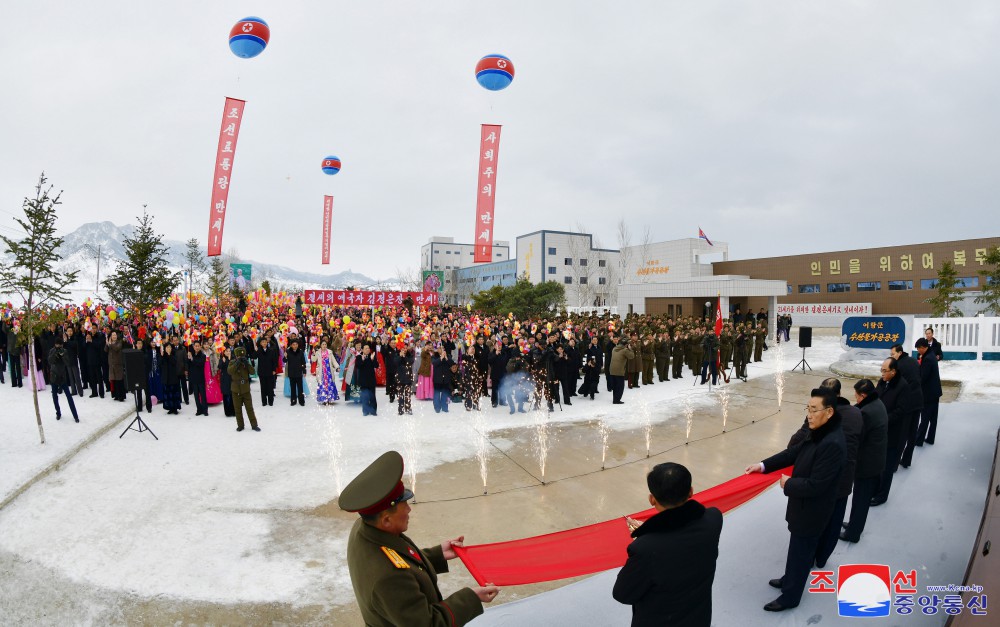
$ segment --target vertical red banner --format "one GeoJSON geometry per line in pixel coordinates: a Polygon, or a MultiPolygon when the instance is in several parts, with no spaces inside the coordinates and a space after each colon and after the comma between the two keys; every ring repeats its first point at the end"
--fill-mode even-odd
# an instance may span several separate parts
{"type": "Polygon", "coordinates": [[[324,196],[322,239],[323,237],[322,260],[322,264],[330,264],[330,243],[333,196],[324,196]]]}
{"type": "Polygon", "coordinates": [[[209,257],[221,255],[223,234],[229,190],[237,140],[245,106],[245,101],[226,97],[223,119],[221,127],[214,173],[207,249],[209,257]]]}
{"type": "Polygon", "coordinates": [[[483,124],[481,132],[476,218],[474,237],[474,263],[492,262],[494,212],[499,141],[501,126],[483,124]]]}

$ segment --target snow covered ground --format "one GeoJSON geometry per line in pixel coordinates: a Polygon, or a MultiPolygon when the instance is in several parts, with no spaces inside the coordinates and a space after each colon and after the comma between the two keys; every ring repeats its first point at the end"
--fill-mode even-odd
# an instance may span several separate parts
{"type": "MultiPolygon", "coordinates": [[[[274,407],[256,409],[263,432],[235,432],[234,419],[224,417],[220,406],[212,407],[209,417],[195,417],[192,405],[177,416],[166,416],[159,407],[147,421],[160,440],[132,431],[119,440],[120,428],[97,439],[60,468],[0,510],[0,549],[65,576],[74,582],[149,598],[162,596],[223,603],[266,602],[327,606],[354,603],[343,555],[350,522],[333,516],[318,522],[310,511],[331,502],[351,478],[386,449],[399,449],[416,475],[418,498],[420,473],[444,463],[474,458],[480,438],[466,412],[453,404],[450,414],[435,414],[430,403],[414,401],[414,417],[399,417],[380,390],[378,417],[363,417],[355,404],[319,407],[308,398],[306,407],[292,407],[280,395],[274,407]]],[[[109,400],[83,399],[80,404],[82,424],[54,420],[50,395],[41,397],[50,444],[39,446],[28,391],[0,386],[0,424],[6,436],[0,444],[0,486],[9,494],[103,424],[118,419],[127,407],[109,400]]],[[[687,379],[626,391],[626,406],[613,407],[606,393],[593,402],[582,400],[550,416],[551,424],[591,421],[600,416],[615,430],[664,422],[681,400],[695,408],[717,403],[717,397],[687,379]]],[[[765,362],[749,367],[751,379],[788,371],[802,356],[794,344],[764,352],[765,362]]],[[[506,408],[491,409],[487,403],[479,417],[487,430],[532,426],[545,417],[536,413],[508,415],[506,408]]],[[[837,336],[818,334],[806,358],[818,371],[837,361],[841,352],[837,336]]],[[[975,378],[1000,381],[1000,364],[974,364],[975,378]]],[[[999,398],[984,385],[982,395],[999,398]]],[[[514,446],[498,439],[497,446],[514,446]]]]}

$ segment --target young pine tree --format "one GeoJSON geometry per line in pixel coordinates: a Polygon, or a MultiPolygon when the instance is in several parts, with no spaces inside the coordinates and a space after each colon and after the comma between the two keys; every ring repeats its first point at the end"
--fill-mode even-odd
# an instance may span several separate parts
{"type": "Polygon", "coordinates": [[[975,299],[975,303],[985,305],[984,313],[1000,317],[1000,247],[994,246],[988,249],[983,264],[992,268],[980,270],[981,286],[982,294],[975,299]]]}
{"type": "Polygon", "coordinates": [[[24,238],[19,240],[0,235],[9,255],[13,256],[11,264],[0,268],[0,291],[18,294],[24,301],[24,315],[21,321],[18,343],[26,346],[29,352],[29,374],[36,418],[41,444],[46,442],[41,420],[36,382],[36,357],[34,353],[34,337],[49,321],[45,320],[44,310],[68,297],[67,287],[76,281],[77,272],[57,272],[53,265],[62,258],[56,253],[64,239],[55,235],[56,208],[60,203],[61,191],[53,197],[51,184],[46,187],[47,180],[42,172],[36,187],[36,195],[33,199],[25,197],[23,204],[24,218],[14,218],[25,234],[24,238]]]}
{"type": "Polygon", "coordinates": [[[144,315],[168,299],[181,280],[181,273],[171,271],[167,263],[167,248],[162,242],[162,235],[153,231],[152,220],[144,204],[144,211],[132,236],[124,240],[126,259],[119,264],[116,273],[103,282],[112,300],[144,315]]]}
{"type": "Polygon", "coordinates": [[[938,317],[946,317],[961,316],[961,312],[955,305],[962,297],[962,292],[957,286],[957,273],[951,262],[945,262],[938,273],[937,286],[937,295],[926,300],[931,304],[933,316],[938,317]]]}
{"type": "Polygon", "coordinates": [[[205,254],[202,252],[200,244],[197,238],[192,238],[186,241],[186,247],[184,255],[185,263],[190,282],[190,291],[195,291],[201,283],[203,276],[207,271],[207,265],[205,261],[205,254]]]}

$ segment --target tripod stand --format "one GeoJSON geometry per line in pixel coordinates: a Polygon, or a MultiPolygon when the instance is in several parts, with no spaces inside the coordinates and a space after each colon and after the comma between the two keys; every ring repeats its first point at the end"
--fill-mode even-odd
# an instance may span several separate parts
{"type": "Polygon", "coordinates": [[[808,367],[811,372],[813,370],[806,360],[805,355],[806,348],[803,346],[803,355],[801,360],[796,366],[792,368],[792,372],[799,368],[799,366],[802,366],[802,371],[804,375],[805,369],[808,367]]]}
{"type": "Polygon", "coordinates": [[[141,418],[139,411],[140,402],[137,390],[132,390],[133,398],[135,402],[136,412],[135,418],[132,421],[119,437],[120,439],[130,430],[134,430],[138,432],[148,431],[158,442],[158,438],[148,427],[141,418]],[[137,429],[132,426],[137,424],[137,429]]]}

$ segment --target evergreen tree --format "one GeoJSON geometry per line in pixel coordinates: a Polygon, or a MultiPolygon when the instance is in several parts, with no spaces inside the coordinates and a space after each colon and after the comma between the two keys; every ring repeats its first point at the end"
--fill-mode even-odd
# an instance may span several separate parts
{"type": "Polygon", "coordinates": [[[961,312],[955,305],[962,297],[962,292],[957,286],[957,273],[951,262],[945,262],[938,273],[937,284],[937,295],[926,300],[932,305],[932,312],[934,317],[943,317],[962,316],[961,312]]]}
{"type": "Polygon", "coordinates": [[[512,287],[495,286],[489,290],[473,295],[473,308],[489,315],[506,316],[509,312],[520,318],[545,315],[564,307],[565,299],[564,284],[548,281],[533,285],[523,274],[512,287]]]}
{"type": "Polygon", "coordinates": [[[192,238],[186,241],[186,248],[184,256],[190,282],[190,291],[193,292],[201,285],[202,277],[208,269],[205,260],[205,255],[202,251],[199,242],[197,238],[192,238]]]}
{"type": "Polygon", "coordinates": [[[218,299],[229,290],[229,274],[228,270],[220,256],[216,256],[211,259],[208,279],[207,282],[207,288],[208,294],[213,296],[218,299]]]}
{"type": "Polygon", "coordinates": [[[77,272],[57,272],[53,265],[62,258],[56,253],[64,239],[55,235],[56,208],[60,203],[61,192],[52,197],[52,185],[46,187],[46,179],[43,172],[36,186],[35,199],[25,198],[22,207],[25,218],[13,218],[25,232],[25,237],[19,241],[0,235],[9,255],[13,256],[12,264],[0,268],[0,291],[18,294],[24,301],[23,316],[17,343],[27,346],[29,353],[29,374],[36,418],[41,444],[46,442],[41,420],[36,382],[36,360],[33,337],[46,325],[55,320],[46,318],[44,310],[68,297],[67,287],[76,281],[77,272]]]}
{"type": "Polygon", "coordinates": [[[984,264],[993,268],[979,271],[982,294],[975,299],[975,303],[986,305],[984,312],[996,316],[1000,316],[1000,247],[994,246],[988,250],[984,260],[984,264]]]}
{"type": "Polygon", "coordinates": [[[162,235],[154,232],[151,218],[144,204],[144,211],[132,236],[124,240],[126,259],[118,265],[115,273],[103,282],[112,300],[144,315],[167,300],[181,281],[181,272],[171,272],[167,263],[167,248],[162,242],[162,235]]]}

